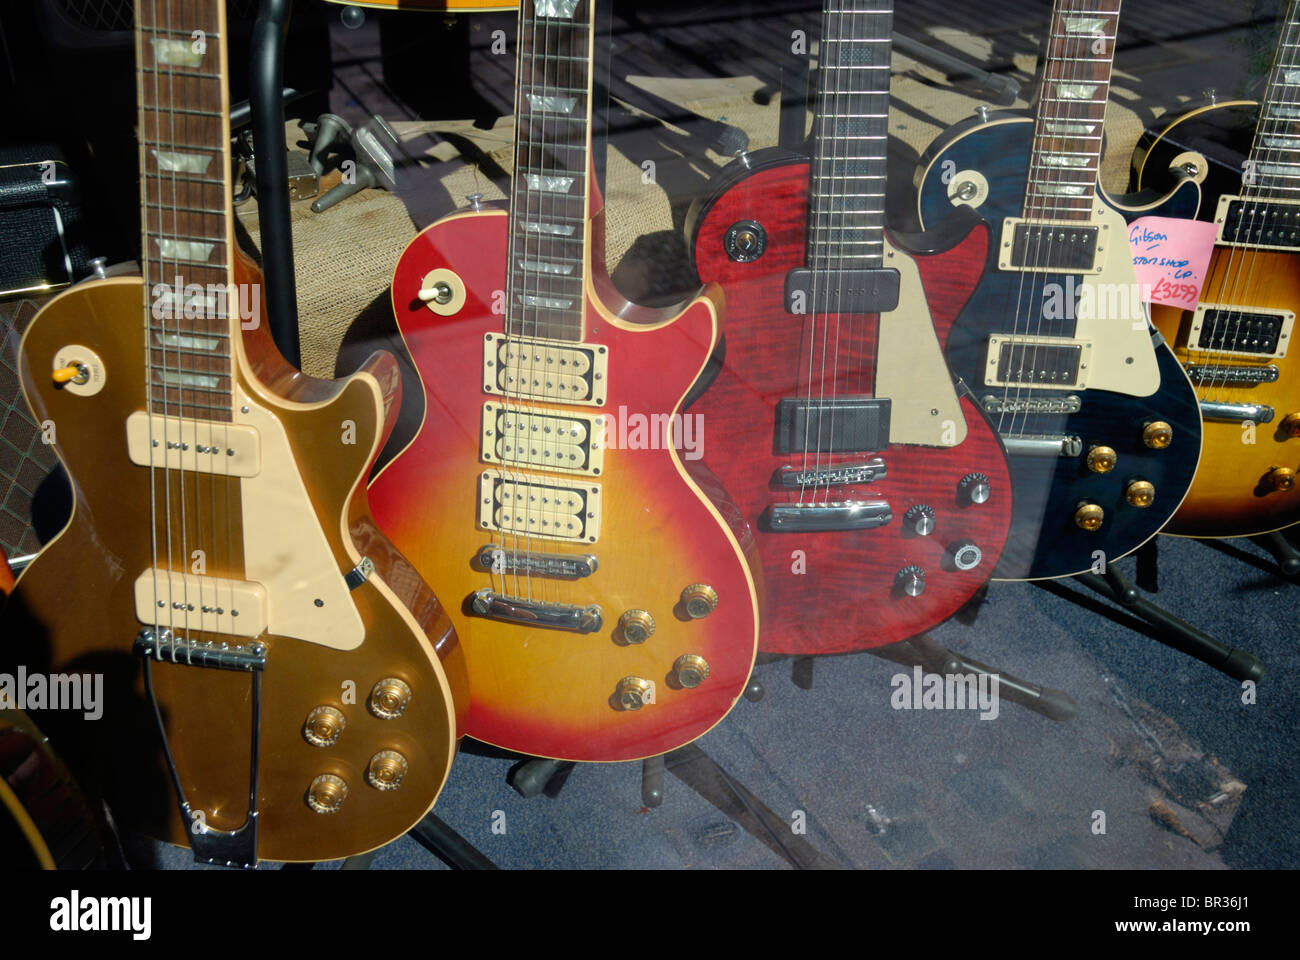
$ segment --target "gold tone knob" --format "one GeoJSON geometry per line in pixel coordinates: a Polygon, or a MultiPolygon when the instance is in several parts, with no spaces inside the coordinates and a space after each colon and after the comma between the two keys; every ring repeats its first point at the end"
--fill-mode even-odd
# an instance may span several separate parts
{"type": "Polygon", "coordinates": [[[1104,517],[1104,512],[1101,506],[1091,503],[1084,503],[1077,508],[1074,514],[1074,521],[1081,529],[1091,532],[1098,530],[1102,525],[1104,517]]]}
{"type": "Polygon", "coordinates": [[[318,747],[327,747],[335,744],[346,726],[346,721],[342,712],[335,707],[322,705],[315,708],[309,713],[303,728],[303,735],[307,742],[318,747]]]}
{"type": "Polygon", "coordinates": [[[1142,437],[1144,444],[1148,447],[1154,449],[1165,449],[1172,443],[1172,428],[1169,423],[1162,421],[1153,421],[1146,424],[1143,430],[1142,437]]]}
{"type": "Polygon", "coordinates": [[[376,716],[382,719],[393,719],[400,716],[407,708],[412,694],[409,685],[397,678],[391,677],[379,680],[372,689],[369,700],[370,711],[376,716]]]}
{"type": "Polygon", "coordinates": [[[620,618],[618,624],[624,639],[629,643],[637,644],[644,643],[655,631],[655,622],[653,618],[646,610],[632,609],[624,612],[620,618]]]}
{"type": "Polygon", "coordinates": [[[1263,486],[1271,492],[1286,492],[1293,489],[1296,479],[1296,471],[1286,467],[1272,467],[1262,480],[1263,486]]]}
{"type": "Polygon", "coordinates": [[[1284,417],[1280,425],[1280,429],[1287,437],[1292,438],[1300,437],[1300,413],[1292,413],[1284,417]]]}
{"type": "Polygon", "coordinates": [[[651,682],[640,677],[628,676],[619,681],[616,690],[616,699],[621,709],[630,711],[639,709],[651,701],[653,686],[651,682]]]}
{"type": "Polygon", "coordinates": [[[1116,451],[1112,447],[1098,445],[1090,448],[1086,457],[1086,465],[1091,472],[1100,474],[1107,473],[1114,469],[1117,461],[1116,451]]]}
{"type": "Polygon", "coordinates": [[[366,776],[368,784],[378,790],[385,791],[395,790],[399,787],[408,768],[408,762],[402,754],[394,750],[384,750],[374,755],[369,763],[366,776]]]}
{"type": "Polygon", "coordinates": [[[689,616],[694,619],[699,619],[707,616],[715,610],[718,604],[718,596],[714,588],[706,584],[695,583],[685,588],[681,595],[681,600],[689,616]]]}
{"type": "Polygon", "coordinates": [[[1155,494],[1154,484],[1144,480],[1139,480],[1131,483],[1125,488],[1125,499],[1131,506],[1142,508],[1149,507],[1153,502],[1155,494]]]}
{"type": "Polygon", "coordinates": [[[347,783],[340,777],[333,774],[321,774],[312,781],[307,793],[307,804],[314,811],[320,814],[332,814],[338,812],[348,793],[347,783]]]}
{"type": "Polygon", "coordinates": [[[679,657],[674,663],[672,670],[675,678],[680,685],[685,688],[695,688],[709,677],[709,665],[703,657],[692,654],[687,654],[679,657]]]}

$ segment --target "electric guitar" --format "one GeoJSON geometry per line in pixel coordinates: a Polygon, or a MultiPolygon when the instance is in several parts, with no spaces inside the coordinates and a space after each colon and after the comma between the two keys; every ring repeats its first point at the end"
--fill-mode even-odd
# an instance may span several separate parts
{"type": "Polygon", "coordinates": [[[1156,534],[1175,512],[1191,484],[1201,449],[1201,424],[1195,393],[1172,352],[1151,327],[1135,276],[1125,219],[1142,215],[1189,216],[1198,203],[1198,185],[1189,177],[1165,197],[1141,196],[1112,201],[1097,185],[1104,118],[1119,15],[1119,0],[1054,0],[1037,116],[979,116],[948,130],[924,155],[919,181],[920,222],[935,223],[958,206],[972,206],[990,225],[992,239],[986,279],[958,317],[946,355],[954,372],[968,382],[995,423],[1010,457],[1016,497],[1011,534],[995,578],[1036,579],[1073,575],[1127,554],[1156,534]]]}
{"type": "Polygon", "coordinates": [[[122,826],[190,845],[198,859],[236,865],[267,859],[313,861],[356,855],[400,836],[429,810],[447,776],[457,737],[454,694],[463,685],[452,626],[432,593],[375,527],[361,485],[393,420],[398,375],[392,355],[376,354],[354,376],[333,383],[305,377],[282,360],[261,321],[261,278],[235,245],[231,205],[225,4],[219,0],[140,0],[136,8],[144,276],[88,280],[60,294],[33,320],[20,346],[23,389],[38,422],[49,422],[74,489],[73,518],[21,575],[2,613],[0,655],[13,671],[103,678],[102,716],[90,722],[79,710],[44,709],[33,714],[85,788],[105,798],[122,826]]]}
{"type": "Polygon", "coordinates": [[[1203,151],[1230,152],[1222,137],[1246,120],[1249,151],[1226,169],[1221,162],[1202,164],[1206,172],[1199,218],[1218,224],[1218,236],[1199,303],[1191,310],[1153,304],[1152,318],[1193,380],[1204,420],[1205,452],[1188,496],[1164,532],[1193,537],[1235,537],[1265,533],[1300,522],[1300,489],[1295,488],[1300,456],[1300,366],[1291,350],[1296,312],[1300,309],[1300,198],[1300,117],[1294,77],[1300,70],[1300,4],[1290,3],[1263,103],[1231,101],[1189,111],[1142,141],[1134,157],[1138,185],[1161,182],[1193,145],[1203,151]]]}
{"type": "Polygon", "coordinates": [[[721,295],[713,286],[678,309],[652,310],[632,305],[617,294],[604,267],[604,231],[591,163],[591,68],[594,3],[589,0],[524,0],[519,18],[516,155],[509,212],[483,208],[453,214],[424,229],[405,250],[393,274],[392,297],[398,325],[423,384],[427,410],[418,435],[372,482],[369,498],[378,521],[437,591],[456,605],[451,614],[466,654],[472,695],[464,732],[478,739],[523,753],[577,761],[629,760],[663,753],[700,737],[726,714],[746,686],[756,649],[758,597],[731,508],[698,469],[699,445],[713,442],[679,411],[719,339],[721,295]]]}
{"type": "Polygon", "coordinates": [[[1004,545],[1011,509],[1010,480],[999,440],[962,383],[955,384],[941,353],[948,327],[982,271],[989,233],[976,217],[955,217],[948,229],[904,240],[883,229],[892,3],[873,3],[871,12],[845,0],[827,0],[824,7],[813,159],[761,150],[726,167],[719,191],[688,215],[689,242],[700,278],[722,283],[730,315],[744,320],[727,328],[724,362],[711,386],[690,408],[709,428],[707,457],[755,530],[769,603],[760,640],[761,650],[787,654],[840,653],[898,642],[938,624],[959,609],[986,581],[1004,545]]]}

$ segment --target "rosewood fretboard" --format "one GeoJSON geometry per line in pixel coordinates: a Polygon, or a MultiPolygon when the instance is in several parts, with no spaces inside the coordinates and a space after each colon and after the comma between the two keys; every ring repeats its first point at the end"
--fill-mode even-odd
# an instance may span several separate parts
{"type": "Polygon", "coordinates": [[[593,24],[593,0],[524,0],[520,6],[516,98],[516,150],[510,209],[510,244],[506,333],[518,336],[577,341],[582,339],[582,325],[588,178],[590,167],[590,83],[593,24]]]}
{"type": "Polygon", "coordinates": [[[1300,2],[1293,0],[1288,5],[1283,20],[1274,63],[1260,109],[1260,118],[1246,167],[1243,192],[1253,198],[1284,199],[1300,199],[1300,2]]]}
{"type": "Polygon", "coordinates": [[[148,326],[150,403],[156,413],[222,421],[231,420],[231,316],[239,317],[240,302],[252,306],[252,293],[230,288],[228,211],[230,203],[224,3],[219,0],[136,0],[136,19],[142,219],[142,259],[146,293],[145,320],[148,326]]]}

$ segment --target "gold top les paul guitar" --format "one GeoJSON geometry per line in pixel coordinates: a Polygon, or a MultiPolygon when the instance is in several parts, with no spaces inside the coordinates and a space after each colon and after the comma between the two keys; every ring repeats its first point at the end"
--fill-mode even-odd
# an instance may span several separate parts
{"type": "Polygon", "coordinates": [[[428,811],[444,783],[456,747],[455,693],[461,688],[463,667],[450,622],[430,590],[371,522],[362,482],[392,423],[399,380],[392,356],[378,353],[346,381],[328,382],[305,377],[282,360],[260,323],[260,277],[236,248],[228,211],[231,204],[225,6],[221,0],[136,0],[144,276],[91,280],[62,293],[33,321],[20,348],[24,392],[73,479],[75,506],[70,523],[21,575],[0,622],[2,659],[31,672],[103,674],[103,717],[91,722],[72,710],[46,710],[33,714],[87,789],[104,794],[120,824],[192,846],[199,859],[245,865],[259,858],[302,861],[339,858],[372,849],[402,834],[428,811]]]}

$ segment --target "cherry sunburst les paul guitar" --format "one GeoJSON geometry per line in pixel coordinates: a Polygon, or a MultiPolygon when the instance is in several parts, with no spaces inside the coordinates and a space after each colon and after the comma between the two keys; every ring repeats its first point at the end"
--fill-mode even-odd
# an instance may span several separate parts
{"type": "Polygon", "coordinates": [[[449,216],[424,230],[404,252],[394,273],[392,297],[399,328],[424,385],[427,413],[417,437],[376,477],[369,492],[376,519],[447,602],[467,656],[472,697],[464,731],[476,738],[523,753],[576,761],[630,760],[662,753],[698,738],[726,714],[746,686],[755,654],[759,598],[744,553],[745,527],[709,476],[678,450],[681,401],[700,375],[719,338],[721,297],[714,286],[677,310],[648,310],[628,303],[615,292],[603,265],[603,228],[590,160],[592,3],[587,0],[535,0],[520,7],[516,152],[510,212],[482,208],[449,216]],[[669,425],[641,443],[632,419],[669,425]]]}

